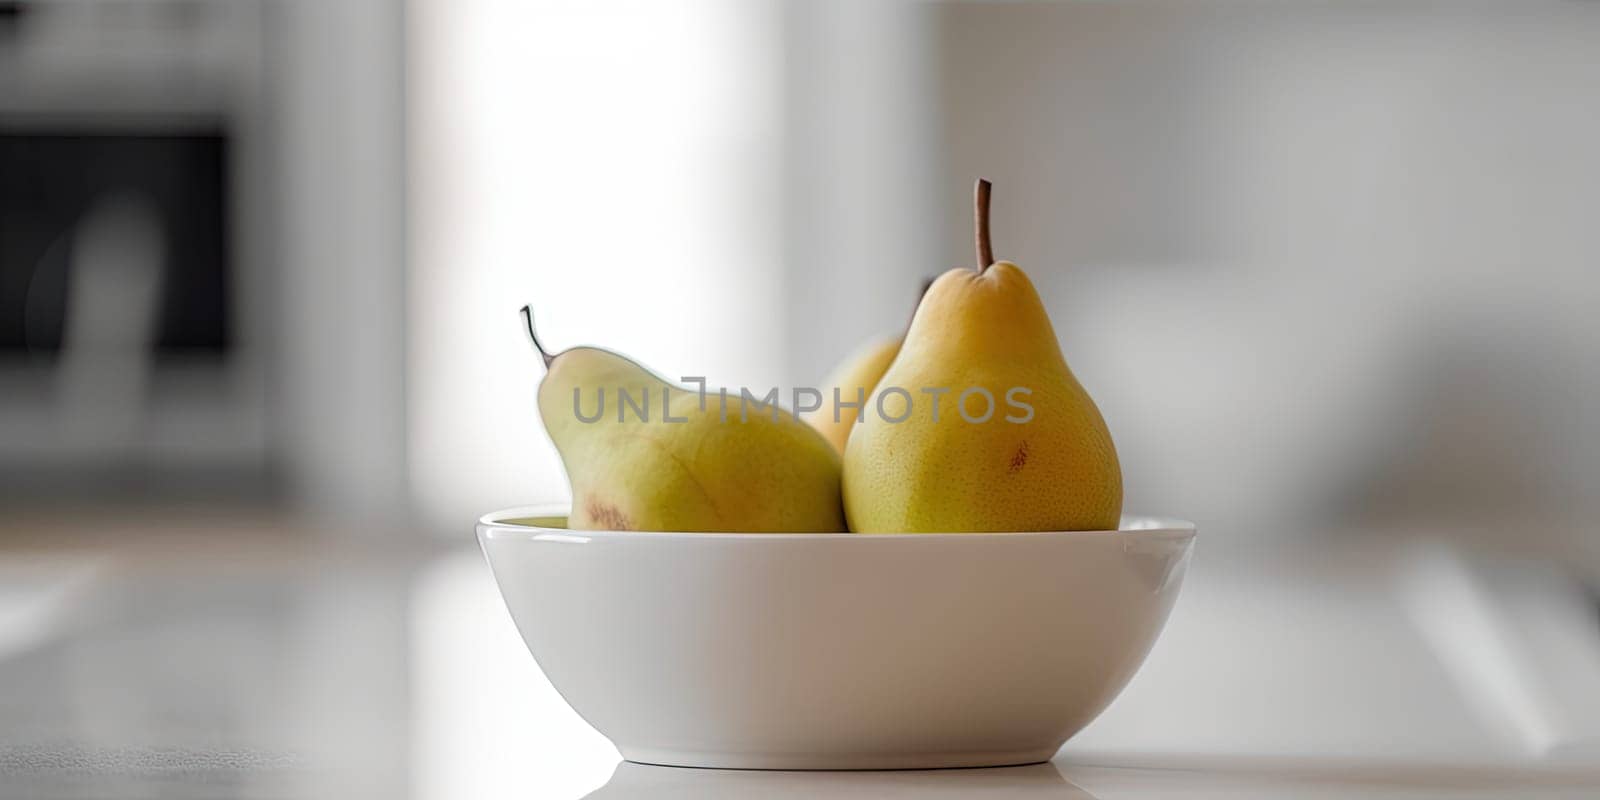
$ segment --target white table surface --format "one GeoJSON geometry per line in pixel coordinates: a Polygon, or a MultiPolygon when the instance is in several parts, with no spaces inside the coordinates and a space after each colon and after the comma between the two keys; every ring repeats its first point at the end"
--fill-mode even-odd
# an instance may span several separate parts
{"type": "Polygon", "coordinates": [[[1048,764],[1008,769],[878,773],[768,773],[673,769],[621,763],[614,748],[563,703],[522,646],[476,550],[466,547],[328,547],[247,535],[245,547],[202,529],[144,545],[131,533],[121,547],[38,548],[0,549],[7,589],[0,627],[0,798],[618,798],[851,797],[1250,798],[1600,797],[1600,765],[1579,746],[1556,758],[1496,724],[1496,706],[1472,702],[1470,685],[1440,660],[1386,591],[1406,591],[1380,558],[1197,559],[1177,613],[1145,669],[1111,709],[1048,764]]]}

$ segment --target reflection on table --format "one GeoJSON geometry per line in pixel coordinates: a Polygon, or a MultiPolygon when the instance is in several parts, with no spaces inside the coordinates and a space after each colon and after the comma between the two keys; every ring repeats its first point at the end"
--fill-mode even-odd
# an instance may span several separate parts
{"type": "Polygon", "coordinates": [[[1032,798],[1058,800],[1090,800],[1095,797],[1066,780],[1055,766],[1050,763],[1006,768],[871,772],[802,772],[711,770],[654,766],[620,762],[606,785],[587,795],[585,800],[724,800],[759,798],[774,800],[810,800],[821,797],[849,800],[912,798],[935,800],[942,798],[1032,798]]]}

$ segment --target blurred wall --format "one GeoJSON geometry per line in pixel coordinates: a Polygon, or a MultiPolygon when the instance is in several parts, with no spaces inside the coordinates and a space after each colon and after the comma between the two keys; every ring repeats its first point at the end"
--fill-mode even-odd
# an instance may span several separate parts
{"type": "Polygon", "coordinates": [[[773,386],[785,375],[785,308],[782,263],[782,50],[779,4],[705,0],[671,4],[414,0],[410,7],[409,73],[411,282],[409,287],[408,378],[410,478],[418,508],[440,530],[462,535],[476,516],[506,506],[566,500],[569,487],[539,420],[534,394],[544,369],[525,335],[517,309],[531,303],[544,342],[554,349],[591,344],[627,353],[669,377],[704,375],[711,385],[773,386]]]}
{"type": "Polygon", "coordinates": [[[939,167],[938,64],[935,59],[936,19],[921,0],[890,0],[868,3],[828,0],[786,3],[783,33],[784,71],[779,89],[784,100],[784,244],[782,264],[787,305],[787,385],[815,385],[838,360],[870,339],[900,333],[915,308],[922,282],[947,268],[940,230],[944,176],[939,167]]]}
{"type": "MultiPolygon", "coordinates": [[[[358,521],[392,519],[409,513],[405,403],[406,312],[404,110],[404,18],[401,7],[381,0],[297,1],[277,3],[275,68],[281,82],[275,110],[280,149],[275,178],[280,188],[278,262],[281,307],[278,374],[273,390],[280,421],[282,462],[288,488],[297,505],[319,515],[358,521]]],[[[350,531],[376,535],[384,528],[356,525],[350,531]]]]}
{"type": "MultiPolygon", "coordinates": [[[[976,174],[994,179],[996,252],[1027,267],[1047,300],[1070,363],[1098,400],[1115,434],[1125,469],[1129,508],[1196,517],[1217,536],[1302,533],[1407,519],[1433,523],[1575,520],[1600,489],[1600,334],[1595,209],[1600,206],[1600,106],[1590,100],[1600,80],[1600,4],[1566,2],[1356,3],[984,3],[935,4],[940,121],[941,252],[948,263],[965,263],[970,243],[967,185],[976,174]]],[[[1530,524],[1506,535],[1539,538],[1530,524]]]]}
{"type": "Polygon", "coordinates": [[[1399,524],[1500,526],[1509,541],[1570,534],[1599,488],[1600,426],[1594,406],[1600,329],[1588,310],[1600,294],[1592,211],[1600,197],[1600,107],[1586,100],[1599,77],[1600,5],[1575,3],[953,2],[692,3],[666,12],[651,4],[485,3],[414,3],[410,22],[411,242],[408,425],[411,483],[427,515],[442,522],[505,504],[564,499],[567,488],[556,457],[533,420],[539,367],[521,334],[515,309],[530,301],[551,344],[599,343],[639,357],[668,375],[707,374],[713,384],[810,384],[865,338],[901,329],[921,278],[970,262],[970,182],[979,175],[994,179],[996,251],[1029,269],[1049,306],[1069,360],[1108,416],[1124,462],[1129,510],[1193,516],[1222,540],[1247,541],[1399,524]]]}
{"type": "Polygon", "coordinates": [[[788,387],[814,384],[838,356],[870,337],[893,332],[909,318],[922,278],[937,272],[933,156],[937,140],[931,18],[914,2],[738,2],[699,0],[687,3],[414,3],[411,19],[412,309],[410,403],[413,484],[423,514],[441,526],[506,505],[566,500],[566,477],[538,422],[534,393],[543,370],[522,332],[517,307],[532,303],[544,341],[557,348],[589,343],[625,352],[670,377],[704,375],[711,386],[788,387]]]}

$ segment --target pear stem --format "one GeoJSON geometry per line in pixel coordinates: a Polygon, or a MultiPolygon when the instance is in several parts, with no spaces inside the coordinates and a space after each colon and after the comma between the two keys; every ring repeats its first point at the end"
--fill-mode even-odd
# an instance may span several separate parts
{"type": "Polygon", "coordinates": [[[990,231],[990,205],[991,183],[987,180],[981,178],[976,181],[974,199],[975,237],[978,272],[983,273],[994,261],[990,231]]]}
{"type": "Polygon", "coordinates": [[[543,360],[548,369],[556,357],[547,351],[539,340],[536,332],[530,305],[524,305],[520,310],[529,338],[543,360]]]}

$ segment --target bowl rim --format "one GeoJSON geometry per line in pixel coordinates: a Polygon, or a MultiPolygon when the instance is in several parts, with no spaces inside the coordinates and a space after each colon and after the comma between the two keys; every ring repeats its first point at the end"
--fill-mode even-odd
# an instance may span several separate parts
{"type": "Polygon", "coordinates": [[[1049,531],[962,533],[851,533],[829,532],[801,533],[614,531],[596,530],[575,530],[510,521],[534,518],[568,517],[571,505],[563,502],[536,505],[516,506],[484,514],[478,519],[476,527],[479,537],[487,539],[558,540],[591,539],[666,539],[732,541],[855,540],[951,540],[971,537],[1030,538],[1044,537],[1083,538],[1125,537],[1173,539],[1192,539],[1197,533],[1197,526],[1189,521],[1168,517],[1124,514],[1117,531],[1049,531]]]}

